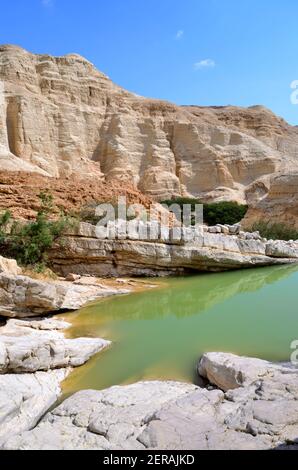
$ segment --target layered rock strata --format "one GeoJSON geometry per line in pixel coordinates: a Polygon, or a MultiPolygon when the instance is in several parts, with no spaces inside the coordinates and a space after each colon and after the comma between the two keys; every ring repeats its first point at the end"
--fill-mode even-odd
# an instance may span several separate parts
{"type": "Polygon", "coordinates": [[[0,53],[0,133],[0,169],[4,170],[36,172],[40,174],[55,177],[68,177],[73,174],[93,177],[94,185],[103,180],[109,181],[118,180],[135,185],[143,192],[155,198],[165,198],[174,195],[191,195],[206,200],[219,200],[226,199],[249,203],[262,199],[269,191],[272,177],[281,172],[288,173],[298,170],[297,152],[298,130],[268,110],[257,106],[252,108],[179,106],[163,101],[144,98],[128,92],[116,85],[104,74],[100,72],[86,59],[76,54],[54,57],[46,54],[34,55],[17,46],[0,46],[0,53]]]}
{"type": "Polygon", "coordinates": [[[243,221],[243,225],[248,228],[261,221],[271,224],[272,222],[286,225],[288,227],[298,230],[298,172],[294,173],[287,173],[272,177],[270,190],[266,196],[259,200],[253,202],[250,206],[246,216],[243,221]]]}
{"type": "MultiPolygon", "coordinates": [[[[150,236],[148,225],[142,224],[142,231],[139,224],[137,234],[140,239],[132,238],[125,239],[126,235],[113,239],[100,239],[101,234],[96,227],[89,224],[82,224],[74,231],[69,233],[64,237],[62,247],[53,249],[48,255],[53,268],[57,273],[65,275],[69,273],[84,274],[99,276],[160,276],[190,272],[211,271],[222,271],[232,269],[284,264],[298,261],[298,246],[296,242],[269,241],[261,238],[258,233],[252,234],[239,231],[239,227],[230,229],[238,231],[238,235],[225,234],[222,227],[218,226],[213,230],[209,228],[207,232],[200,230],[195,232],[191,229],[183,229],[176,240],[177,228],[172,229],[165,234],[154,222],[150,236]]],[[[120,223],[122,236],[122,224],[120,223]]]]}
{"type": "Polygon", "coordinates": [[[97,299],[112,295],[129,293],[128,289],[109,288],[99,284],[96,279],[91,282],[89,280],[76,282],[54,281],[40,281],[27,276],[2,273],[0,276],[0,316],[13,318],[32,317],[62,311],[78,310],[83,306],[97,299]]]}

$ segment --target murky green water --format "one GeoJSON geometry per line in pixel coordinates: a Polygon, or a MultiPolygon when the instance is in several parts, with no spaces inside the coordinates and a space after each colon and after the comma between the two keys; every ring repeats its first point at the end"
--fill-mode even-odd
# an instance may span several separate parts
{"type": "Polygon", "coordinates": [[[293,340],[298,338],[298,265],[287,267],[263,268],[217,274],[199,275],[194,277],[163,280],[158,288],[152,290],[104,300],[67,317],[74,325],[69,333],[73,336],[86,336],[103,337],[113,341],[112,347],[94,358],[85,366],[76,370],[65,383],[64,389],[66,393],[88,388],[101,389],[117,384],[123,384],[145,379],[168,379],[194,381],[196,361],[206,351],[224,351],[263,358],[276,361],[288,361],[291,353],[290,345],[293,340]]]}

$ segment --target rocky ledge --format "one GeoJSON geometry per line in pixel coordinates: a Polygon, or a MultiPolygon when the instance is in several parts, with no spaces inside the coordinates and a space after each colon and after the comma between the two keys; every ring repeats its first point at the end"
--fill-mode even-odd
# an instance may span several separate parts
{"type": "Polygon", "coordinates": [[[32,429],[48,409],[54,404],[61,393],[60,385],[72,368],[84,364],[93,355],[108,347],[110,342],[99,339],[87,338],[65,339],[62,331],[70,325],[62,321],[53,319],[42,319],[33,321],[25,320],[9,320],[6,325],[0,328],[0,395],[1,399],[0,410],[0,441],[7,437],[25,430],[32,429]]]}
{"type": "Polygon", "coordinates": [[[123,231],[120,222],[117,227],[119,231],[116,239],[102,238],[98,229],[90,224],[82,223],[76,228],[69,231],[63,238],[63,246],[56,247],[48,254],[53,268],[58,274],[65,275],[72,273],[114,277],[123,276],[162,276],[182,274],[203,271],[219,271],[260,266],[266,266],[298,262],[298,243],[294,241],[287,242],[262,239],[258,233],[246,233],[240,230],[240,226],[220,226],[206,228],[195,234],[192,228],[182,230],[180,239],[175,241],[175,231],[180,229],[172,229],[167,233],[158,225],[143,224],[140,228],[141,222],[135,221],[139,226],[132,230],[133,224],[123,239],[123,231]],[[151,237],[148,241],[149,230],[151,237]]]}
{"type": "Polygon", "coordinates": [[[99,352],[110,345],[110,342],[101,339],[91,338],[66,339],[62,331],[72,325],[65,322],[53,319],[43,319],[34,321],[24,320],[9,320],[5,326],[0,328],[0,374],[13,373],[30,373],[38,371],[47,371],[51,369],[74,367],[82,365],[88,361],[90,357],[99,352]]]}
{"type": "Polygon", "coordinates": [[[230,354],[218,353],[210,353],[203,356],[198,367],[199,373],[210,383],[205,389],[193,385],[171,382],[147,382],[100,391],[82,391],[72,396],[46,415],[35,428],[6,438],[2,449],[97,449],[101,450],[132,449],[184,450],[197,449],[298,449],[298,370],[252,358],[241,358],[230,354]]]}
{"type": "Polygon", "coordinates": [[[78,279],[74,276],[69,282],[65,281],[40,281],[27,276],[23,276],[20,269],[14,260],[8,260],[0,256],[0,316],[13,318],[32,317],[56,312],[76,310],[97,299],[113,295],[130,293],[129,289],[112,288],[99,284],[97,279],[87,278],[78,279]]]}
{"type": "Polygon", "coordinates": [[[75,282],[60,281],[54,282],[39,281],[22,275],[22,271],[15,261],[0,257],[0,315],[8,317],[19,317],[23,319],[3,319],[0,329],[0,445],[10,436],[34,428],[42,416],[54,405],[61,393],[61,383],[74,367],[82,366],[93,356],[109,346],[111,342],[96,338],[86,338],[66,339],[63,332],[70,324],[49,316],[50,312],[65,310],[73,310],[96,298],[129,291],[118,289],[110,289],[96,283],[93,278],[79,279],[74,275],[75,282]],[[25,317],[37,316],[42,315],[34,320],[25,317]]]}

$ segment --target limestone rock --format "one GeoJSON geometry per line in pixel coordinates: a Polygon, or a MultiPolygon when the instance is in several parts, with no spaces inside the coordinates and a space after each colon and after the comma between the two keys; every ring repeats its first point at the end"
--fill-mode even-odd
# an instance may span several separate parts
{"type": "Polygon", "coordinates": [[[2,273],[0,276],[0,314],[5,317],[29,317],[56,312],[70,310],[76,310],[88,303],[99,298],[111,295],[125,293],[129,290],[109,289],[94,285],[80,285],[68,282],[58,281],[49,282],[36,280],[25,276],[16,276],[2,273]]]}
{"type": "Polygon", "coordinates": [[[93,175],[95,184],[104,177],[107,181],[117,180],[134,184],[143,192],[155,198],[164,199],[173,195],[191,195],[206,200],[236,200],[240,202],[260,201],[269,191],[271,177],[284,170],[288,172],[298,170],[296,154],[298,131],[265,108],[257,107],[245,109],[233,107],[205,108],[194,106],[178,106],[163,101],[144,98],[128,92],[113,83],[107,76],[100,72],[87,60],[77,54],[55,57],[45,54],[35,55],[15,46],[0,46],[0,78],[4,87],[4,97],[0,105],[0,169],[35,172],[56,177],[69,176],[75,173],[85,176],[93,175]]]}
{"type": "MultiPolygon", "coordinates": [[[[171,230],[166,239],[161,239],[157,242],[150,240],[108,239],[92,238],[91,231],[85,223],[80,229],[80,236],[74,233],[64,237],[62,246],[53,248],[48,254],[53,270],[59,274],[65,276],[70,273],[81,275],[122,277],[127,276],[161,276],[174,274],[204,271],[221,271],[238,268],[284,264],[294,262],[294,253],[298,253],[298,247],[291,249],[290,258],[285,251],[284,256],[277,257],[266,254],[268,243],[253,236],[248,240],[244,237],[219,233],[208,233],[202,231],[195,236],[193,240],[188,239],[189,234],[182,230],[182,239],[172,240],[171,230]]],[[[221,231],[218,226],[216,232],[221,231]]]]}
{"type": "Polygon", "coordinates": [[[220,233],[223,233],[225,235],[229,235],[230,233],[230,228],[228,226],[220,224],[218,224],[217,227],[219,227],[221,231],[220,233]]]}
{"type": "Polygon", "coordinates": [[[90,338],[64,339],[63,330],[69,327],[69,323],[53,318],[30,320],[9,320],[6,325],[0,328],[0,448],[4,441],[18,433],[32,429],[55,402],[61,393],[60,383],[64,380],[73,367],[79,366],[86,362],[90,357],[109,345],[108,341],[90,338]]]}
{"type": "Polygon", "coordinates": [[[7,438],[24,431],[30,430],[37,424],[40,419],[56,401],[61,392],[60,385],[68,373],[68,371],[61,369],[48,372],[38,372],[34,374],[14,374],[0,375],[0,446],[7,438]]]}
{"type": "Polygon", "coordinates": [[[239,235],[241,229],[241,225],[240,224],[236,224],[234,225],[230,225],[226,226],[229,228],[229,233],[232,235],[239,235]]]}
{"type": "Polygon", "coordinates": [[[58,331],[66,327],[65,322],[61,322],[50,320],[37,321],[29,322],[31,321],[9,320],[5,326],[0,328],[0,374],[11,373],[20,373],[42,371],[47,371],[51,369],[77,367],[85,363],[95,354],[101,351],[110,345],[110,342],[102,339],[90,338],[65,339],[63,333],[58,331]]]}
{"type": "Polygon", "coordinates": [[[214,234],[218,234],[222,232],[222,230],[220,226],[216,226],[212,227],[209,227],[209,233],[214,234]]]}
{"type": "Polygon", "coordinates": [[[274,222],[275,223],[283,224],[294,229],[298,229],[298,171],[289,171],[285,169],[283,174],[273,175],[271,179],[270,189],[262,198],[255,201],[251,204],[247,213],[243,221],[243,226],[249,228],[253,226],[253,224],[260,221],[270,223],[274,222]]]}
{"type": "Polygon", "coordinates": [[[13,275],[18,275],[22,273],[22,269],[20,268],[15,260],[2,257],[1,255],[0,258],[0,273],[5,273],[13,275]]]}
{"type": "Polygon", "coordinates": [[[128,450],[133,448],[140,449],[146,448],[137,439],[140,431],[160,407],[169,402],[194,391],[196,387],[192,385],[167,382],[150,382],[136,384],[125,387],[115,387],[101,392],[93,391],[87,391],[79,392],[66,401],[43,419],[39,426],[32,431],[8,440],[3,448],[36,449],[113,449],[120,448],[128,450]]]}
{"type": "Polygon", "coordinates": [[[289,258],[298,258],[298,252],[297,254],[298,247],[298,243],[296,244],[290,242],[280,241],[276,241],[272,242],[269,242],[266,246],[266,255],[271,257],[282,258],[286,257],[289,258]]]}
{"type": "Polygon", "coordinates": [[[45,416],[35,429],[25,432],[7,439],[2,448],[11,450],[52,449],[146,450],[266,450],[280,448],[290,449],[297,447],[298,425],[298,369],[292,369],[251,358],[241,358],[228,354],[213,353],[205,355],[200,364],[200,369],[204,375],[210,375],[212,382],[220,384],[222,388],[233,387],[227,391],[203,389],[192,385],[167,382],[147,382],[100,391],[84,391],[77,393],[45,416]]]}
{"type": "Polygon", "coordinates": [[[263,360],[250,358],[240,357],[232,354],[222,353],[207,353],[202,358],[199,364],[198,371],[200,376],[207,378],[209,382],[217,386],[221,389],[225,391],[250,385],[258,380],[272,377],[286,370],[286,368],[277,365],[263,360]]]}

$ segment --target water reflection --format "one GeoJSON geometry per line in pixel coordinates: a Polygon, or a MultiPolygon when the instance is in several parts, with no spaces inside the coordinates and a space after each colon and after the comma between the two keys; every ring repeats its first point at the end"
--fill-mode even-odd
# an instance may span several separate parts
{"type": "Polygon", "coordinates": [[[76,371],[66,383],[65,390],[69,392],[85,388],[104,388],[117,384],[121,384],[146,379],[156,379],[193,380],[196,363],[201,354],[207,351],[226,351],[273,360],[287,361],[291,352],[290,345],[292,340],[298,338],[298,316],[295,308],[298,303],[298,265],[264,268],[217,274],[212,274],[162,281],[161,287],[153,290],[104,300],[67,317],[74,324],[70,332],[73,336],[95,336],[104,337],[113,341],[111,349],[93,359],[88,365],[76,371]]]}
{"type": "Polygon", "coordinates": [[[192,277],[171,279],[167,281],[163,281],[166,285],[155,290],[104,300],[81,310],[79,314],[80,320],[83,320],[84,313],[89,316],[95,315],[108,316],[112,320],[129,318],[131,320],[157,318],[170,315],[181,317],[196,315],[207,310],[220,303],[238,294],[256,291],[287,278],[292,274],[298,271],[298,265],[270,268],[261,268],[223,273],[198,275],[192,277]]]}

